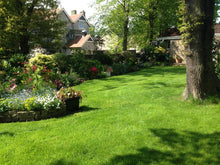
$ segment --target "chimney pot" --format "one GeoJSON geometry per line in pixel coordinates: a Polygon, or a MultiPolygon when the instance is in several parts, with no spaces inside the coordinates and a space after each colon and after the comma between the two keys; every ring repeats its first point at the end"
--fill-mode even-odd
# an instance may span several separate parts
{"type": "Polygon", "coordinates": [[[72,10],[71,13],[71,15],[76,15],[77,14],[77,10],[72,10]]]}
{"type": "Polygon", "coordinates": [[[85,18],[85,14],[86,14],[84,10],[80,12],[80,13],[84,15],[85,18]]]}

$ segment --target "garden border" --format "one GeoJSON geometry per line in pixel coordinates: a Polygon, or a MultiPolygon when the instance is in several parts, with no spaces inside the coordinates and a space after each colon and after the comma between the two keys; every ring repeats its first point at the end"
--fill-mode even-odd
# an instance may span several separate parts
{"type": "Polygon", "coordinates": [[[45,119],[54,118],[66,115],[66,110],[64,107],[63,109],[47,111],[43,110],[31,111],[20,111],[14,110],[12,111],[0,112],[0,123],[20,122],[33,121],[35,121],[45,119]]]}

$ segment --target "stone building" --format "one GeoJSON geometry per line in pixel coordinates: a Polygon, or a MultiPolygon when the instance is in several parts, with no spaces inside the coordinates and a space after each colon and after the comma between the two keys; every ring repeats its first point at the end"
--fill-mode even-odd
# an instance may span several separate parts
{"type": "MultiPolygon", "coordinates": [[[[185,64],[184,49],[184,47],[181,40],[181,35],[178,29],[174,28],[170,28],[172,29],[169,29],[162,34],[161,35],[161,36],[157,38],[157,42],[158,41],[166,46],[167,50],[176,62],[180,62],[184,64],[185,64]]],[[[217,25],[214,25],[215,35],[215,39],[218,43],[220,40],[220,24],[216,24],[217,25]]]]}
{"type": "Polygon", "coordinates": [[[63,52],[67,54],[71,54],[72,49],[79,49],[85,51],[92,51],[96,50],[96,46],[90,34],[89,27],[90,29],[90,25],[86,17],[85,11],[81,11],[78,15],[76,10],[71,11],[71,15],[68,15],[68,14],[64,8],[58,10],[59,18],[61,20],[65,22],[66,24],[67,32],[64,37],[63,41],[65,42],[65,46],[63,50],[63,52]]]}

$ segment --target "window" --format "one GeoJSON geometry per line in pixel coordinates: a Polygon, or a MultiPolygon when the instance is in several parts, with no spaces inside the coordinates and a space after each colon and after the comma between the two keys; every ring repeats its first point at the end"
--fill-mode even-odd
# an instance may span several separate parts
{"type": "Polygon", "coordinates": [[[81,29],[85,29],[85,22],[81,21],[79,21],[79,28],[81,29]]]}

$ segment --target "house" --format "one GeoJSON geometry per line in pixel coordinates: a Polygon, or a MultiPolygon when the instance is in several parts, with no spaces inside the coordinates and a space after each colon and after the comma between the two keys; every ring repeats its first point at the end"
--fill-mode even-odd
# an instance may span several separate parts
{"type": "Polygon", "coordinates": [[[71,54],[72,49],[77,49],[85,51],[92,51],[96,50],[96,47],[92,37],[91,36],[89,32],[90,25],[86,17],[85,11],[81,11],[78,15],[76,10],[71,11],[71,15],[68,15],[68,14],[64,8],[62,8],[57,11],[59,15],[59,19],[65,22],[66,24],[67,33],[65,35],[63,41],[65,44],[65,45],[63,49],[63,53],[70,54],[71,54]]]}
{"type": "MultiPolygon", "coordinates": [[[[184,51],[184,47],[181,40],[181,34],[179,30],[173,27],[174,28],[171,28],[162,33],[157,39],[157,42],[158,40],[161,45],[161,43],[164,44],[173,59],[181,59],[181,63],[185,64],[186,63],[185,58],[184,51]]],[[[220,24],[216,24],[215,26],[214,24],[215,35],[215,39],[218,41],[220,41],[220,24]]]]}

